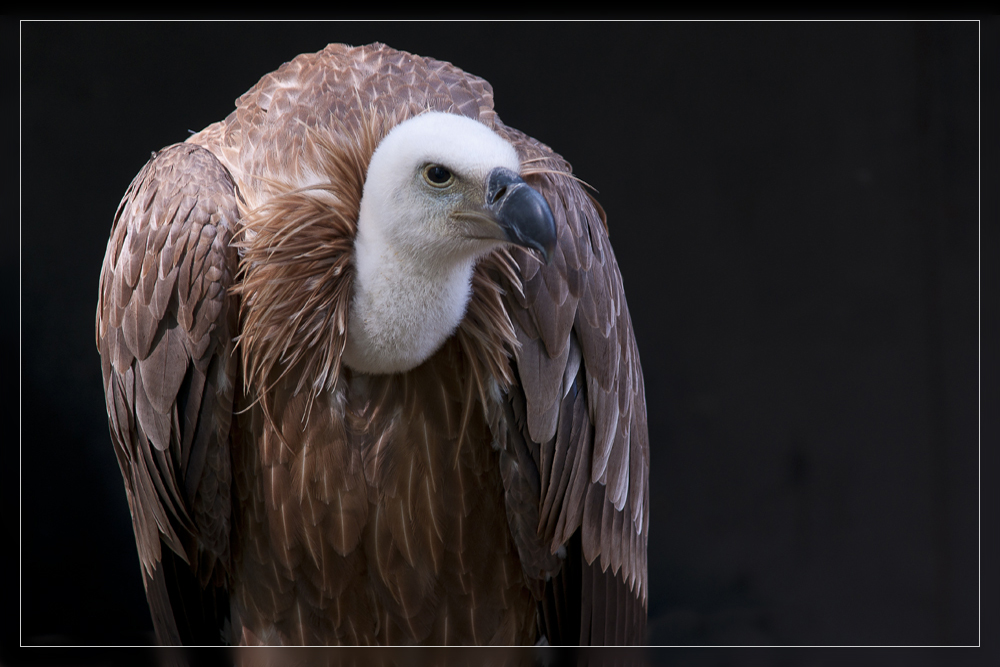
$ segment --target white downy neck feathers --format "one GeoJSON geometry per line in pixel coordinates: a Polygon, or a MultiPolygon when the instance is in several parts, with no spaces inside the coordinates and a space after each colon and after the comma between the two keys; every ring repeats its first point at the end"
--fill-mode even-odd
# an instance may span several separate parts
{"type": "Polygon", "coordinates": [[[520,165],[515,149],[483,124],[463,116],[429,111],[399,124],[383,139],[371,159],[361,201],[355,250],[357,272],[349,317],[343,363],[362,373],[378,374],[404,372],[427,360],[455,330],[464,316],[471,294],[471,278],[477,259],[504,242],[497,228],[483,216],[488,174],[498,166],[518,173],[520,165]]]}

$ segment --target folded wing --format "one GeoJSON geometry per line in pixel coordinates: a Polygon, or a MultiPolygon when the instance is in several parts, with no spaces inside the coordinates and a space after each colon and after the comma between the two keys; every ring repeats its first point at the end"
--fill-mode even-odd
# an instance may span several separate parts
{"type": "Polygon", "coordinates": [[[205,148],[179,143],[155,154],[131,184],[117,211],[101,274],[97,334],[111,435],[124,479],[148,598],[159,643],[219,644],[228,611],[225,576],[229,554],[231,464],[229,446],[236,367],[232,343],[238,312],[228,292],[239,260],[229,243],[238,217],[233,181],[223,166],[205,148]]]}
{"type": "Polygon", "coordinates": [[[507,304],[521,346],[515,362],[519,384],[510,391],[503,468],[509,518],[526,569],[544,589],[542,621],[550,644],[621,644],[642,642],[646,617],[649,453],[643,379],[619,270],[609,242],[603,211],[570,174],[570,166],[544,145],[498,124],[518,149],[527,181],[545,195],[557,222],[558,244],[550,265],[543,265],[520,249],[513,252],[522,270],[523,292],[507,284],[507,304]]]}

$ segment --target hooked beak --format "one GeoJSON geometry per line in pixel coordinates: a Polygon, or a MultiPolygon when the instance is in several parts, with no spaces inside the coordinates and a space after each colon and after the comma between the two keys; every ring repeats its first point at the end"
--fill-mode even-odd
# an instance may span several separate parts
{"type": "Polygon", "coordinates": [[[550,261],[556,244],[556,230],[553,215],[545,199],[540,193],[529,186],[519,175],[508,169],[497,167],[491,171],[487,179],[486,198],[486,208],[493,216],[509,242],[539,252],[543,257],[547,265],[550,261]]]}

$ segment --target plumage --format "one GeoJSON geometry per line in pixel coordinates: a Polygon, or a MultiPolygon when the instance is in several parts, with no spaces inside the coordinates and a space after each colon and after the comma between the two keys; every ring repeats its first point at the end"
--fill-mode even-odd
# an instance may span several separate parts
{"type": "Polygon", "coordinates": [[[101,276],[97,331],[111,435],[123,476],[155,632],[160,643],[389,644],[641,643],[646,620],[649,451],[641,367],[604,212],[557,153],[499,121],[489,84],[448,64],[375,44],[357,48],[335,45],[284,64],[239,99],[230,117],[154,154],[127,190],[115,218],[101,276]]]}

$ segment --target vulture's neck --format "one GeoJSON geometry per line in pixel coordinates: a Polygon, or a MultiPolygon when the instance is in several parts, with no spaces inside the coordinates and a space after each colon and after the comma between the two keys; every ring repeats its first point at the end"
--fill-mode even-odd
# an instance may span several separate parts
{"type": "Polygon", "coordinates": [[[356,371],[375,374],[404,372],[417,366],[430,357],[455,331],[465,314],[471,294],[471,280],[476,257],[456,256],[437,256],[432,260],[395,247],[376,231],[367,230],[358,236],[355,247],[356,277],[348,322],[346,346],[343,357],[344,364],[356,371]]]}

